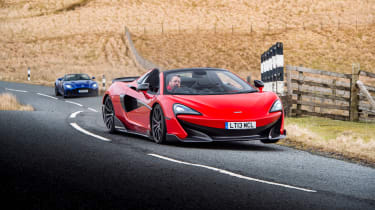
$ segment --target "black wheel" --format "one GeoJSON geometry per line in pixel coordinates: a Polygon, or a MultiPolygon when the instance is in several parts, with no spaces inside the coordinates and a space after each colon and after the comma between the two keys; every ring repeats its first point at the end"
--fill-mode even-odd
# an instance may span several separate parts
{"type": "Polygon", "coordinates": [[[55,87],[55,95],[57,96],[61,95],[60,94],[56,86],[55,87]]]}
{"type": "Polygon", "coordinates": [[[66,90],[62,89],[63,95],[62,93],[63,98],[67,98],[68,97],[65,93],[65,91],[66,90]]]}
{"type": "Polygon", "coordinates": [[[267,144],[277,143],[279,140],[279,139],[275,140],[261,140],[262,143],[267,144]]]}
{"type": "MultiPolygon", "coordinates": [[[[268,136],[270,137],[268,138],[273,138],[279,136],[280,134],[281,133],[276,133],[275,131],[280,129],[280,127],[276,127],[278,126],[271,128],[271,129],[268,136]]],[[[264,139],[260,141],[265,144],[277,143],[280,140],[278,139],[274,139],[272,140],[268,139],[264,139]]]]}
{"type": "Polygon", "coordinates": [[[114,133],[116,132],[115,125],[115,113],[113,107],[113,105],[109,96],[108,96],[105,101],[104,106],[102,110],[103,119],[106,126],[110,133],[114,133]]]}
{"type": "Polygon", "coordinates": [[[164,115],[160,105],[156,105],[152,112],[151,127],[152,137],[155,142],[159,144],[165,143],[166,131],[166,125],[164,115]]]}

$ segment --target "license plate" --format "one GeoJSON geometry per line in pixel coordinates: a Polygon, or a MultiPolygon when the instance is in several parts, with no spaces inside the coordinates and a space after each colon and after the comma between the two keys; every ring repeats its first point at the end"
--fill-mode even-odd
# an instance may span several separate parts
{"type": "Polygon", "coordinates": [[[77,91],[79,92],[77,93],[88,93],[88,90],[86,89],[82,89],[77,91]]]}
{"type": "Polygon", "coordinates": [[[225,129],[255,129],[256,127],[256,122],[254,121],[250,122],[226,122],[225,125],[225,129]]]}

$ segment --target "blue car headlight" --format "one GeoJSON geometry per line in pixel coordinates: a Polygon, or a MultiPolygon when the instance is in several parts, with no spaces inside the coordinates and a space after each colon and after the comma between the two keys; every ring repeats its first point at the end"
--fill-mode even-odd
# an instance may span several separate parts
{"type": "Polygon", "coordinates": [[[200,115],[202,114],[184,105],[180,104],[174,104],[173,106],[173,110],[176,116],[180,114],[195,115],[200,115]]]}
{"type": "Polygon", "coordinates": [[[272,106],[269,112],[275,112],[282,111],[282,104],[280,100],[279,99],[275,101],[272,106]]]}
{"type": "Polygon", "coordinates": [[[67,84],[63,86],[66,88],[69,89],[73,88],[72,87],[72,85],[68,84],[67,84]]]}
{"type": "Polygon", "coordinates": [[[97,83],[94,83],[92,86],[92,88],[97,88],[97,83]]]}

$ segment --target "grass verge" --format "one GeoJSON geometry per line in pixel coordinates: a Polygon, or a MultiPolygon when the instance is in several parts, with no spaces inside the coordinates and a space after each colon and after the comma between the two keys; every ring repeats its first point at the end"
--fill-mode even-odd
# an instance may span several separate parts
{"type": "Polygon", "coordinates": [[[30,105],[24,105],[20,104],[14,95],[7,93],[2,93],[4,94],[0,94],[0,110],[7,110],[16,111],[14,110],[23,111],[34,111],[34,108],[30,105]]]}
{"type": "Polygon", "coordinates": [[[285,118],[285,125],[288,132],[288,137],[284,140],[280,141],[280,144],[307,151],[341,159],[349,160],[354,162],[372,166],[375,167],[375,123],[341,121],[315,117],[304,117],[300,118],[285,118]]]}

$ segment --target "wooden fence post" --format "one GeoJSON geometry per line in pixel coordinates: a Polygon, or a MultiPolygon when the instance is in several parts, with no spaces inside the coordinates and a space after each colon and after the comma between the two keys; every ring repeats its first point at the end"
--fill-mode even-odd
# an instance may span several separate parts
{"type": "Polygon", "coordinates": [[[292,86],[292,76],[291,74],[292,70],[290,66],[287,66],[287,87],[288,95],[292,95],[293,94],[292,91],[293,91],[292,86]]]}
{"type": "Polygon", "coordinates": [[[297,72],[299,73],[298,80],[298,88],[297,101],[297,105],[296,116],[299,117],[300,117],[302,113],[301,109],[302,111],[302,103],[301,105],[302,99],[302,93],[301,95],[302,90],[303,80],[304,80],[303,77],[303,72],[301,71],[297,72]]]}
{"type": "Polygon", "coordinates": [[[251,76],[247,76],[247,81],[250,85],[251,83],[251,76]]]}
{"type": "Polygon", "coordinates": [[[332,96],[333,94],[334,97],[333,102],[336,106],[336,83],[337,83],[336,79],[333,79],[332,96]]]}
{"type": "MultiPolygon", "coordinates": [[[[312,112],[316,112],[315,100],[316,98],[312,96],[310,98],[311,105],[312,103],[311,110],[312,112]]],[[[315,95],[316,91],[316,87],[315,86],[312,88],[310,88],[310,92],[314,93],[315,95]]]]}
{"type": "Polygon", "coordinates": [[[356,84],[359,78],[360,69],[358,65],[353,64],[352,67],[352,73],[350,83],[351,87],[350,96],[350,106],[349,115],[350,121],[358,121],[359,119],[359,114],[358,110],[359,102],[359,96],[358,98],[359,89],[357,85],[356,84]]]}
{"type": "Polygon", "coordinates": [[[287,89],[287,93],[285,98],[284,96],[283,103],[285,99],[285,102],[286,106],[284,106],[284,110],[287,117],[291,117],[292,115],[292,105],[293,107],[292,96],[293,91],[292,86],[292,81],[291,76],[292,70],[290,66],[288,66],[286,67],[287,89]]]}

